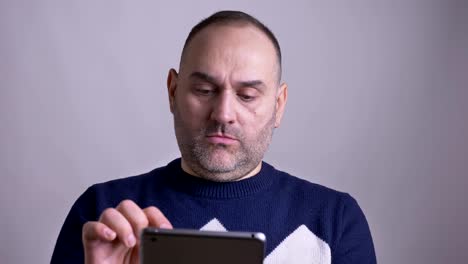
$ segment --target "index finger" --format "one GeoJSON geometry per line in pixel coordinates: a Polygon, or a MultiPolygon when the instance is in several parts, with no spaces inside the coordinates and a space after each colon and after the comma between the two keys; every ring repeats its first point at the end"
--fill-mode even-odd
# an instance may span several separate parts
{"type": "Polygon", "coordinates": [[[149,226],[153,226],[159,228],[171,229],[173,228],[171,223],[170,222],[159,209],[153,206],[149,206],[151,207],[148,207],[143,210],[147,217],[149,222],[149,226]]]}
{"type": "Polygon", "coordinates": [[[111,241],[115,239],[116,235],[117,234],[113,231],[106,225],[102,223],[94,221],[89,221],[84,224],[82,230],[82,239],[84,243],[95,240],[104,240],[111,241]]]}
{"type": "Polygon", "coordinates": [[[140,231],[144,228],[148,226],[148,221],[147,217],[143,211],[136,203],[130,200],[124,200],[118,205],[116,209],[124,216],[131,225],[133,229],[134,233],[136,237],[139,237],[140,231]]]}

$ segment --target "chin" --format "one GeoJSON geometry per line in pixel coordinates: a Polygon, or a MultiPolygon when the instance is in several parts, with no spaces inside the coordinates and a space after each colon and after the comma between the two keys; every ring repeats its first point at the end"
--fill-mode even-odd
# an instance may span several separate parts
{"type": "Polygon", "coordinates": [[[201,162],[201,171],[197,174],[202,175],[201,177],[211,181],[224,182],[236,181],[242,179],[251,171],[256,167],[251,168],[246,164],[240,164],[238,162],[231,160],[227,160],[213,159],[209,161],[201,162]]]}
{"type": "Polygon", "coordinates": [[[236,149],[232,149],[226,146],[215,145],[217,146],[209,145],[211,146],[201,146],[192,148],[186,160],[187,164],[195,174],[204,179],[219,182],[226,182],[239,180],[243,178],[255,168],[257,164],[253,164],[252,160],[247,158],[247,155],[241,152],[236,149]]]}
{"type": "Polygon", "coordinates": [[[205,170],[210,173],[217,174],[226,174],[231,173],[236,170],[236,166],[234,162],[230,161],[215,159],[203,162],[202,160],[201,164],[204,169],[205,170]]]}
{"type": "Polygon", "coordinates": [[[201,176],[200,177],[206,180],[212,181],[215,182],[232,182],[240,180],[245,176],[243,175],[234,174],[236,173],[232,171],[230,172],[218,173],[210,172],[206,173],[201,176]]]}

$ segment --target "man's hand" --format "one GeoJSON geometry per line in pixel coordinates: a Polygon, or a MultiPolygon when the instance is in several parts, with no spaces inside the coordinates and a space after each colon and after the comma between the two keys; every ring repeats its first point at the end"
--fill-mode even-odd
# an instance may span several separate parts
{"type": "Polygon", "coordinates": [[[82,236],[85,258],[85,263],[106,263],[110,264],[117,263],[122,263],[135,264],[139,263],[139,238],[141,230],[146,227],[151,226],[159,228],[173,228],[170,223],[160,210],[153,206],[143,209],[130,200],[124,200],[115,208],[107,208],[101,215],[99,221],[88,221],[83,227],[82,236]]]}

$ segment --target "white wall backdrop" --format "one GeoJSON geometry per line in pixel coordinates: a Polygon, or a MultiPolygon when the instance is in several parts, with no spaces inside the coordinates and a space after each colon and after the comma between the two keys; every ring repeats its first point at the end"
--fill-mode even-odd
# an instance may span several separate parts
{"type": "Polygon", "coordinates": [[[276,131],[273,144],[265,159],[278,168],[307,179],[352,194],[358,201],[365,212],[372,231],[379,263],[461,263],[468,258],[468,227],[468,199],[465,189],[468,184],[468,1],[417,1],[409,0],[375,1],[208,1],[134,1],[112,0],[50,1],[0,0],[0,210],[0,263],[45,263],[49,261],[60,228],[74,200],[91,184],[141,173],[167,163],[178,155],[165,88],[167,69],[177,66],[183,42],[191,27],[201,19],[220,9],[239,9],[251,13],[270,26],[280,40],[284,56],[284,79],[290,86],[289,100],[283,125],[276,131]]]}

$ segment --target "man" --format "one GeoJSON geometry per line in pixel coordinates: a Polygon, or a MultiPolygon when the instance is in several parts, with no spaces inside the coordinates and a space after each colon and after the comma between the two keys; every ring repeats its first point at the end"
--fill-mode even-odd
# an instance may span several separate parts
{"type": "Polygon", "coordinates": [[[60,233],[52,259],[56,263],[138,263],[138,234],[144,227],[208,229],[212,230],[257,231],[267,234],[266,263],[376,263],[372,240],[366,219],[355,200],[350,196],[300,179],[275,169],[262,160],[271,140],[274,128],[280,125],[287,98],[287,85],[281,82],[281,51],[278,43],[271,31],[254,18],[242,12],[223,11],[214,14],[194,27],[186,40],[181,57],[179,72],[170,69],[167,82],[170,109],[174,117],[175,133],[182,157],[163,167],[142,175],[95,185],[89,188],[74,204],[60,233]]]}

